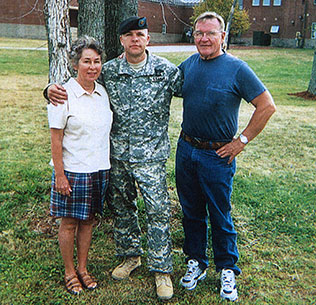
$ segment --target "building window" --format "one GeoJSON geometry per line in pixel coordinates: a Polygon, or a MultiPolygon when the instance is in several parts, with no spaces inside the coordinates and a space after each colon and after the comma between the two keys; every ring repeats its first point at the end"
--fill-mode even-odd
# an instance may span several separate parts
{"type": "Polygon", "coordinates": [[[314,5],[316,5],[316,0],[314,0],[314,5]]]}
{"type": "MultiPolygon", "coordinates": [[[[242,10],[243,8],[243,0],[239,0],[239,9],[242,10]]],[[[316,1],[316,0],[315,0],[315,1],[316,1]]]]}
{"type": "Polygon", "coordinates": [[[276,6],[281,6],[281,0],[273,0],[273,5],[276,6]]]}
{"type": "Polygon", "coordinates": [[[252,6],[259,6],[260,4],[260,0],[253,0],[252,2],[252,6]]]}
{"type": "Polygon", "coordinates": [[[271,26],[270,33],[275,34],[279,32],[279,26],[277,25],[273,25],[275,26],[271,26]]]}
{"type": "Polygon", "coordinates": [[[316,22],[314,22],[312,23],[311,32],[311,39],[316,39],[316,22]]]}
{"type": "Polygon", "coordinates": [[[270,2],[272,1],[268,0],[263,0],[263,6],[270,6],[270,2]]]}

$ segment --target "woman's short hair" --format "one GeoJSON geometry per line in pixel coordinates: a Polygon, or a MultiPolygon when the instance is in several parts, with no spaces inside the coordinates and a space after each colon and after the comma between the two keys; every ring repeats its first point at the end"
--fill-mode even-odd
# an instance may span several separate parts
{"type": "Polygon", "coordinates": [[[78,65],[80,59],[82,55],[83,50],[87,49],[91,49],[96,50],[97,54],[101,56],[101,60],[103,60],[104,55],[103,50],[100,43],[95,39],[86,35],[85,35],[75,40],[71,45],[70,50],[68,54],[70,61],[71,59],[72,65],[78,65]]]}
{"type": "Polygon", "coordinates": [[[197,22],[202,20],[205,21],[207,19],[217,19],[219,21],[220,25],[220,31],[225,31],[225,22],[223,18],[218,14],[214,12],[210,12],[208,11],[201,14],[196,18],[194,22],[193,29],[195,29],[197,22]]]}

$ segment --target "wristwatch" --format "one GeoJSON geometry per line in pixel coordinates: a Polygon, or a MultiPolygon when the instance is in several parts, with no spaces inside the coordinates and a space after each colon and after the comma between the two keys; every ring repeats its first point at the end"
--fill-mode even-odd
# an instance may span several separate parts
{"type": "Polygon", "coordinates": [[[248,142],[249,142],[247,137],[242,134],[241,133],[239,137],[241,142],[246,145],[248,142]]]}

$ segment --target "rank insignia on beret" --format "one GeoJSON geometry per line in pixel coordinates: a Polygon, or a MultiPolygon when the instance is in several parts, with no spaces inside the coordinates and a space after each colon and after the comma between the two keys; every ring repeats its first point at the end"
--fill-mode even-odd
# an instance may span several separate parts
{"type": "Polygon", "coordinates": [[[145,26],[146,22],[146,18],[144,17],[145,18],[141,18],[138,23],[139,27],[141,27],[141,28],[145,26]]]}

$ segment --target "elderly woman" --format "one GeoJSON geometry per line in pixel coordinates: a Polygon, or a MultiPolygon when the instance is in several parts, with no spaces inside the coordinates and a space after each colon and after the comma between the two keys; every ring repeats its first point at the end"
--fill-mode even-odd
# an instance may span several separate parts
{"type": "Polygon", "coordinates": [[[102,50],[98,42],[92,38],[84,36],[73,43],[69,54],[74,69],[77,73],[77,77],[69,80],[64,86],[68,95],[68,101],[57,106],[48,105],[48,118],[51,135],[52,162],[53,167],[50,211],[52,216],[61,217],[61,221],[58,235],[59,245],[65,268],[65,284],[68,291],[73,294],[78,294],[85,288],[92,290],[97,287],[97,283],[87,270],[87,261],[92,235],[95,213],[102,214],[104,194],[107,186],[110,166],[109,155],[109,135],[112,122],[112,113],[110,108],[108,95],[104,87],[96,82],[101,72],[102,62],[102,50]],[[74,242],[75,236],[77,249],[77,269],[74,264],[74,242]]]}

